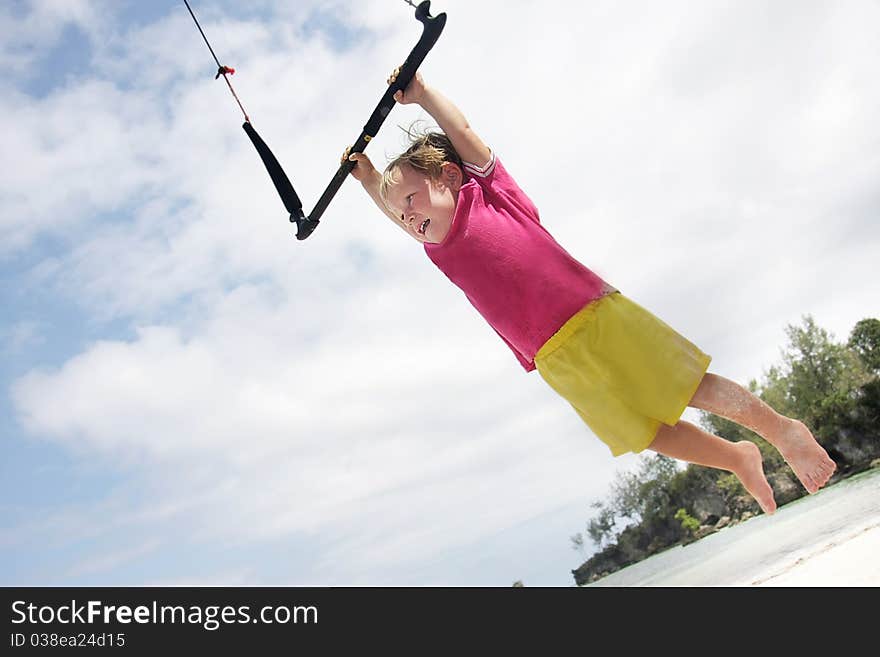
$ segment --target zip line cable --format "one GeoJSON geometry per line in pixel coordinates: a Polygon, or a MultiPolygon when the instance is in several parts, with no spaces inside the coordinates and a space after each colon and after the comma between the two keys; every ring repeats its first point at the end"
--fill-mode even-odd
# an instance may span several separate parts
{"type": "Polygon", "coordinates": [[[215,80],[222,75],[228,86],[232,94],[239,106],[245,118],[245,122],[250,122],[248,115],[230,82],[227,74],[231,75],[235,73],[235,69],[222,65],[216,55],[194,13],[187,0],[183,0],[186,6],[214,59],[218,66],[218,71],[215,80]]]}

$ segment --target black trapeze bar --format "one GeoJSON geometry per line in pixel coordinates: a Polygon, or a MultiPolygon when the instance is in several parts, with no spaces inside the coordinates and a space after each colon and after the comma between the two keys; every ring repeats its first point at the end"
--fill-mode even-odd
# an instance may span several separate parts
{"type": "MultiPolygon", "coordinates": [[[[248,121],[244,121],[243,128],[255,146],[290,216],[290,222],[297,225],[297,240],[304,240],[314,231],[327,207],[355,165],[352,161],[346,160],[340,166],[309,216],[303,213],[302,204],[293,187],[276,158],[248,121]]],[[[421,37],[404,62],[394,83],[389,86],[351,149],[350,153],[363,152],[367,145],[375,136],[396,102],[393,97],[396,92],[406,88],[424,59],[439,37],[445,25],[447,14],[441,13],[434,17],[429,14],[430,0],[425,0],[416,7],[415,16],[424,26],[421,37]]]]}

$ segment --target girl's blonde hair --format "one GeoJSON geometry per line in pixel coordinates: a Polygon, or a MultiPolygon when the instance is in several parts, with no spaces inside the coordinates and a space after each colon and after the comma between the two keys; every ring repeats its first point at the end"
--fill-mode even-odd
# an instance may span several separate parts
{"type": "Polygon", "coordinates": [[[462,160],[455,150],[449,137],[444,132],[416,131],[412,125],[406,132],[411,144],[409,148],[390,162],[383,173],[379,189],[380,195],[383,200],[387,199],[388,189],[398,181],[397,176],[401,165],[406,164],[426,175],[432,180],[440,180],[442,167],[446,163],[453,163],[462,168],[462,160]]]}

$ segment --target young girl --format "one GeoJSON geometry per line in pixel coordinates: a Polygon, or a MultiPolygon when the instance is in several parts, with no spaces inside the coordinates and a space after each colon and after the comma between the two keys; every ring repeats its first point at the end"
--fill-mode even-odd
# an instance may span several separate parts
{"type": "Polygon", "coordinates": [[[776,510],[773,492],[765,476],[759,449],[751,442],[730,442],[679,419],[687,406],[718,414],[756,432],[777,448],[810,494],[824,485],[837,467],[803,423],[780,415],[743,387],[708,371],[710,357],[649,312],[633,302],[569,255],[540,223],[537,209],[508,173],[495,153],[475,134],[460,111],[417,73],[405,90],[394,95],[399,104],[418,104],[435,120],[442,131],[419,138],[380,175],[364,153],[344,155],[357,163],[352,173],[380,209],[415,240],[423,244],[427,257],[457,285],[513,352],[526,371],[537,369],[550,386],[570,403],[593,432],[608,445],[614,455],[648,449],[680,460],[733,472],[767,514],[776,510]]]}

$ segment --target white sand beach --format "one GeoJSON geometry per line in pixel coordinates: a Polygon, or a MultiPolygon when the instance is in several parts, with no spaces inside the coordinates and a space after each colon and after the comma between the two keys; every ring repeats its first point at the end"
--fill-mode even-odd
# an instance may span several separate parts
{"type": "Polygon", "coordinates": [[[802,555],[791,561],[781,561],[763,575],[743,584],[758,586],[780,586],[784,587],[803,586],[880,586],[880,521],[847,535],[836,537],[827,542],[821,541],[813,546],[802,555]]]}
{"type": "Polygon", "coordinates": [[[841,587],[880,586],[880,469],[875,468],[825,488],[814,495],[804,497],[780,508],[773,516],[762,515],[720,531],[690,545],[673,548],[601,579],[590,586],[718,586],[841,587]]]}

